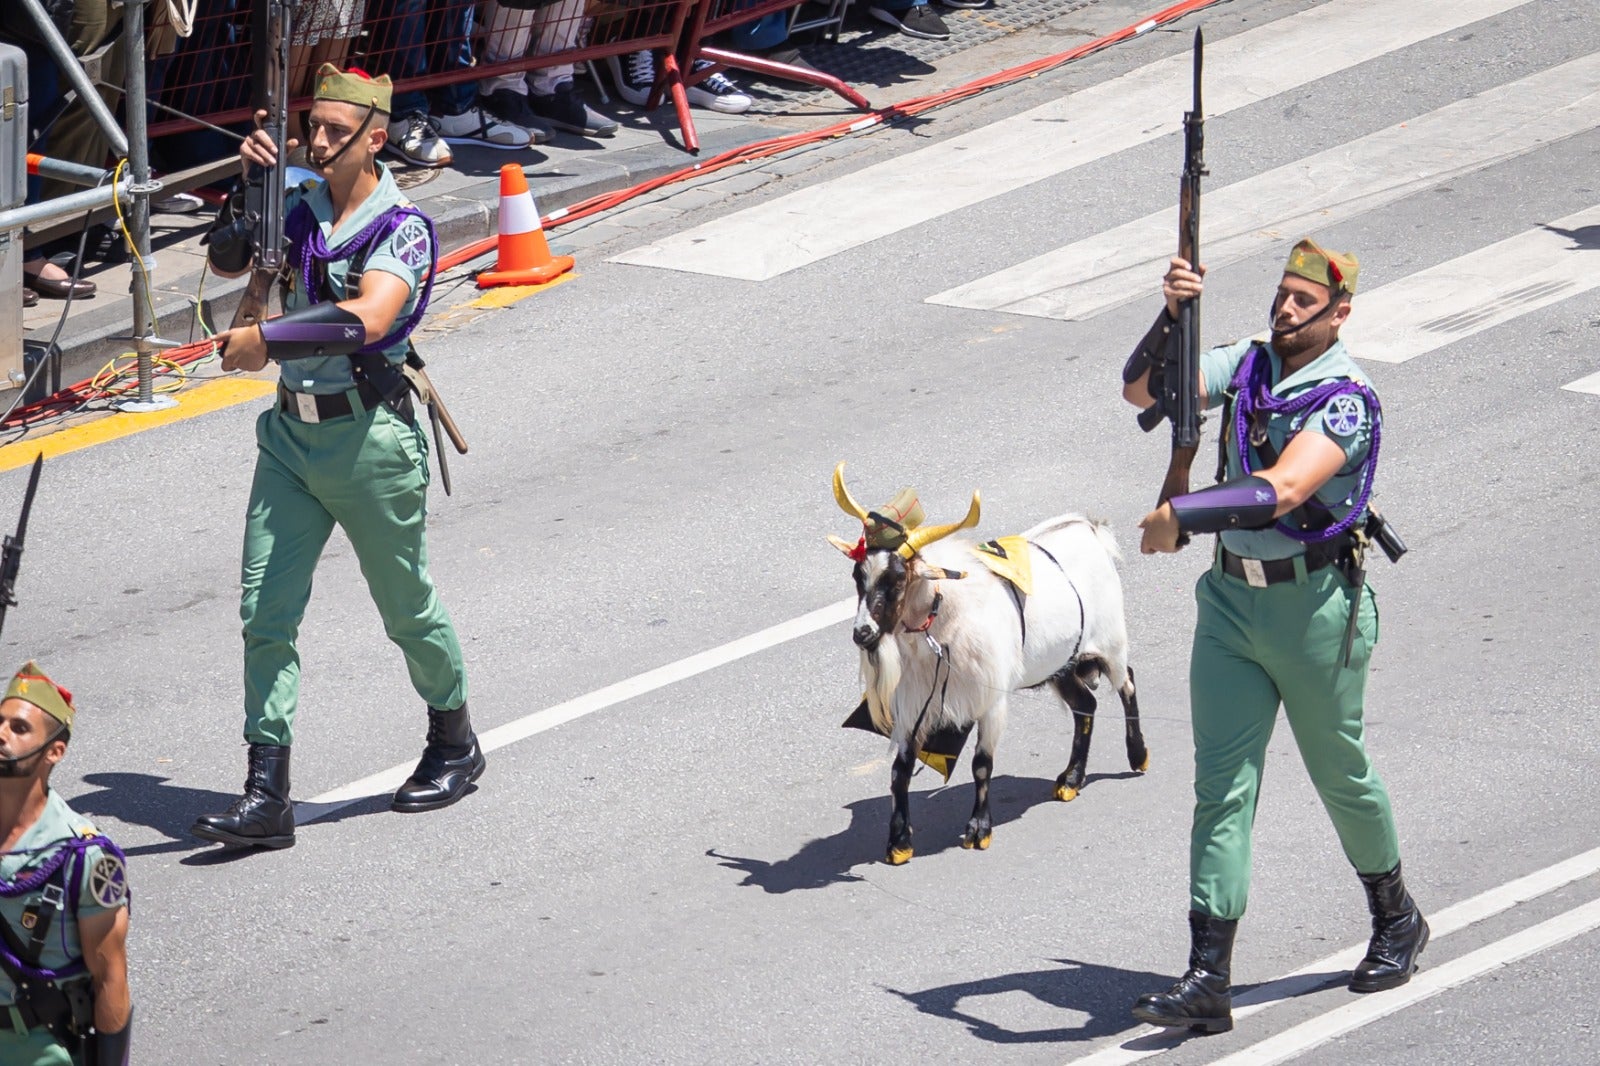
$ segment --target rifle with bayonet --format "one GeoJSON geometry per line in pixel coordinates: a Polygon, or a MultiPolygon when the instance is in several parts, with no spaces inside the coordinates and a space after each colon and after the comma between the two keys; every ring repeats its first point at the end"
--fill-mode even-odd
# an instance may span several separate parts
{"type": "Polygon", "coordinates": [[[260,128],[273,140],[277,150],[273,167],[251,166],[246,177],[242,213],[236,222],[247,229],[252,249],[252,267],[249,280],[230,327],[235,328],[259,324],[265,314],[273,284],[278,280],[284,264],[284,229],[286,209],[286,155],[289,58],[293,9],[297,0],[256,0],[251,10],[251,31],[262,58],[255,66],[254,93],[257,109],[267,112],[260,128]]]}
{"type": "Polygon", "coordinates": [[[36,458],[30,474],[15,534],[6,536],[0,549],[0,631],[3,627],[7,609],[17,604],[14,593],[14,586],[19,571],[26,530],[42,467],[42,451],[36,458]]]}
{"type": "MultiPolygon", "coordinates": [[[[1155,403],[1137,416],[1140,427],[1147,433],[1169,418],[1172,424],[1171,456],[1157,505],[1189,491],[1191,467],[1198,450],[1202,417],[1198,381],[1200,354],[1200,311],[1198,297],[1180,302],[1174,328],[1164,333],[1165,342],[1147,352],[1151,370],[1149,384],[1155,403]]],[[[1193,108],[1184,115],[1185,157],[1181,183],[1179,219],[1179,255],[1198,272],[1201,192],[1201,179],[1208,174],[1203,159],[1204,144],[1202,99],[1203,31],[1196,29],[1193,58],[1193,108]]],[[[1180,545],[1189,538],[1180,534],[1180,545]]]]}

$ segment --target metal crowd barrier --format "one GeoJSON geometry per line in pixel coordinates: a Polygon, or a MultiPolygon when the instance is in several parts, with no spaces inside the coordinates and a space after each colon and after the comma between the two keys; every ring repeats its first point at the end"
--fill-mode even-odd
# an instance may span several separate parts
{"type": "MultiPolygon", "coordinates": [[[[291,111],[308,110],[315,71],[323,59],[389,76],[395,81],[395,115],[407,110],[409,93],[427,93],[429,114],[456,113],[470,100],[464,93],[453,99],[452,87],[515,73],[527,73],[650,49],[664,55],[647,109],[671,97],[685,148],[699,150],[686,88],[724,67],[733,66],[830,89],[861,108],[870,106],[862,96],[833,76],[706,46],[708,36],[772,13],[798,7],[803,0],[553,0],[531,10],[507,9],[489,0],[299,0],[291,60],[291,111]],[[703,56],[716,66],[693,73],[692,63],[703,56]]],[[[151,137],[211,126],[244,129],[252,114],[252,60],[248,26],[249,0],[214,0],[195,20],[193,33],[170,54],[151,63],[151,106],[165,116],[149,125],[151,137]]]]}

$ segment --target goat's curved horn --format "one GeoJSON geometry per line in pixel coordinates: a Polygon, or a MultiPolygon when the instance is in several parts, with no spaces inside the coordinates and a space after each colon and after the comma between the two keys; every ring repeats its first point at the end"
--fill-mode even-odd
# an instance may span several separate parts
{"type": "Polygon", "coordinates": [[[905,544],[900,548],[900,554],[908,559],[930,544],[961,530],[971,528],[978,523],[980,515],[980,493],[975,489],[973,493],[968,512],[962,522],[935,526],[921,526],[908,530],[905,544]]]}
{"type": "Polygon", "coordinates": [[[846,488],[843,477],[843,471],[845,464],[842,460],[836,466],[833,477],[833,487],[836,500],[843,511],[860,522],[866,523],[868,519],[867,511],[854,500],[846,488]]]}

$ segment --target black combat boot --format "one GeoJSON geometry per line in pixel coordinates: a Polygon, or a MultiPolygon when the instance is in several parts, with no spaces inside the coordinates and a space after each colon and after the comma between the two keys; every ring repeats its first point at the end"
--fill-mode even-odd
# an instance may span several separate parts
{"type": "Polygon", "coordinates": [[[1167,992],[1146,994],[1137,1000],[1132,1013],[1138,1019],[1152,1025],[1192,1029],[1210,1033],[1228,1032],[1232,1029],[1230,980],[1231,956],[1238,921],[1216,918],[1192,909],[1189,913],[1191,948],[1188,971],[1167,992]]]}
{"type": "Polygon", "coordinates": [[[288,848],[295,843],[294,810],[289,798],[290,784],[290,747],[251,742],[248,751],[248,772],[243,795],[222,814],[201,816],[191,828],[192,835],[202,839],[243,847],[288,848]]]}
{"type": "Polygon", "coordinates": [[[1353,970],[1349,987],[1354,992],[1373,992],[1397,987],[1408,982],[1417,967],[1417,960],[1429,939],[1429,926],[1403,884],[1401,867],[1398,863],[1392,871],[1375,875],[1359,875],[1366,892],[1372,917],[1372,934],[1367,955],[1353,970]]]}
{"type": "Polygon", "coordinates": [[[463,705],[454,712],[428,708],[429,723],[425,748],[417,767],[405,784],[396,792],[391,805],[392,810],[410,813],[446,807],[463,797],[468,788],[484,771],[486,762],[471,727],[467,706],[463,705]]]}

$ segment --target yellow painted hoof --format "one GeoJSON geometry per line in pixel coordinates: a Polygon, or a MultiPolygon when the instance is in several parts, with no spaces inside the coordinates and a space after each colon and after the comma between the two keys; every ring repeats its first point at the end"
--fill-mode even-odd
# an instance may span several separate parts
{"type": "Polygon", "coordinates": [[[1069,802],[1075,799],[1078,795],[1078,790],[1068,786],[1057,786],[1055,793],[1055,798],[1060,801],[1065,802],[1069,802]]]}
{"type": "Polygon", "coordinates": [[[986,834],[975,843],[978,850],[988,850],[992,841],[992,834],[986,834]]]}
{"type": "Polygon", "coordinates": [[[1136,769],[1136,771],[1142,773],[1148,770],[1150,763],[1150,759],[1148,751],[1145,758],[1142,762],[1136,769]]]}
{"type": "Polygon", "coordinates": [[[890,849],[886,859],[887,863],[891,865],[902,865],[910,861],[913,856],[913,849],[909,848],[903,849],[890,849]]]}

